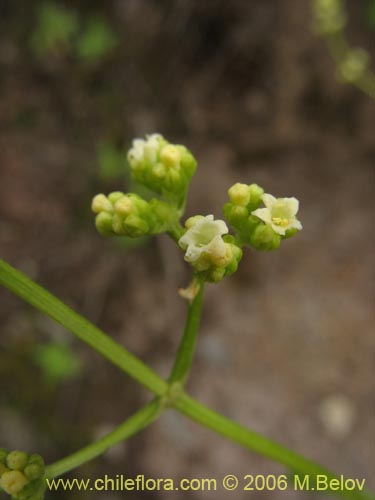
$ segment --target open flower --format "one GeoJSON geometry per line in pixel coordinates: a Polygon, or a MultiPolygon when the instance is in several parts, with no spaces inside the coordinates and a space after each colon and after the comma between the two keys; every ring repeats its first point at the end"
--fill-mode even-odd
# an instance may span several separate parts
{"type": "Polygon", "coordinates": [[[254,215],[263,221],[267,225],[271,226],[274,232],[282,236],[285,236],[287,230],[292,229],[302,230],[302,226],[301,222],[296,217],[299,207],[299,202],[295,197],[287,198],[279,198],[277,199],[273,196],[269,194],[265,194],[261,197],[266,208],[260,208],[252,212],[252,215],[254,215]]]}
{"type": "MultiPolygon", "coordinates": [[[[185,259],[188,262],[193,263],[203,259],[214,262],[217,266],[222,260],[225,266],[227,250],[227,246],[221,236],[228,233],[228,228],[224,221],[220,220],[214,220],[213,214],[205,216],[195,216],[186,221],[187,232],[179,239],[179,244],[182,249],[186,250],[185,259]]],[[[207,262],[207,267],[209,266],[209,262],[207,262]]]]}

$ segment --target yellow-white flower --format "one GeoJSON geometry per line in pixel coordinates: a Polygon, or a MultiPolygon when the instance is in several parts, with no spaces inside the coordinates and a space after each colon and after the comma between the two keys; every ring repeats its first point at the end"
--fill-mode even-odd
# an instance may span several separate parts
{"type": "Polygon", "coordinates": [[[221,235],[228,234],[228,228],[224,221],[220,220],[214,220],[213,214],[205,216],[195,216],[186,221],[187,232],[179,239],[179,244],[182,249],[186,251],[184,260],[193,264],[202,258],[208,257],[212,261],[216,263],[223,261],[223,265],[227,260],[227,246],[221,235]]]}
{"type": "Polygon", "coordinates": [[[266,208],[259,208],[251,213],[256,216],[266,224],[272,227],[273,231],[279,235],[284,236],[287,230],[295,228],[293,229],[301,230],[302,226],[301,222],[296,217],[299,207],[299,202],[295,197],[287,198],[276,198],[269,194],[265,194],[261,197],[266,208]]]}

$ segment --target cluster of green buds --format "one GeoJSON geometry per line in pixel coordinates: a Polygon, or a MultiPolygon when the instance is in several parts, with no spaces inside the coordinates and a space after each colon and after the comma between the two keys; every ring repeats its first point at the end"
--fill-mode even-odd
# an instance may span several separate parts
{"type": "Polygon", "coordinates": [[[9,451],[0,447],[0,489],[12,496],[13,500],[39,500],[43,498],[43,493],[45,488],[44,479],[45,466],[42,457],[37,454],[28,454],[22,451],[9,451]]]}
{"type": "Polygon", "coordinates": [[[122,235],[133,237],[158,234],[165,232],[171,235],[185,253],[184,258],[192,267],[197,278],[210,282],[218,282],[235,272],[242,257],[242,247],[247,245],[259,250],[272,250],[278,248],[282,240],[294,235],[302,226],[296,216],[300,204],[296,198],[275,198],[256,184],[249,185],[237,183],[228,190],[230,201],[224,205],[224,216],[235,231],[235,235],[230,235],[226,222],[222,220],[215,220],[213,215],[196,215],[186,220],[184,228],[180,223],[184,210],[189,183],[196,168],[196,161],[185,146],[169,144],[159,133],[146,136],[146,140],[136,139],[127,155],[131,168],[132,175],[135,180],[152,190],[160,197],[148,201],[133,193],[114,192],[106,196],[100,193],[93,198],[92,209],[96,214],[96,226],[100,234],[107,236],[122,235]]]}
{"type": "Polygon", "coordinates": [[[133,237],[138,237],[146,235],[153,235],[167,231],[169,227],[175,218],[175,212],[170,205],[156,198],[148,201],[133,193],[125,194],[121,192],[113,192],[106,196],[103,194],[99,194],[94,197],[92,203],[92,211],[97,214],[95,221],[98,232],[105,236],[119,235],[133,237]]]}
{"type": "Polygon", "coordinates": [[[235,183],[228,191],[230,201],[224,205],[223,212],[230,225],[236,230],[236,238],[239,244],[250,246],[257,250],[273,250],[278,248],[282,240],[293,236],[298,230],[302,229],[302,225],[296,217],[299,207],[299,201],[295,198],[276,198],[270,194],[266,194],[262,188],[256,184],[245,185],[247,184],[235,183]],[[263,202],[264,207],[260,207],[263,202]]]}
{"type": "Polygon", "coordinates": [[[324,34],[331,34],[342,30],[346,23],[346,17],[343,9],[342,0],[314,0],[313,4],[315,20],[315,29],[317,33],[324,34]]]}
{"type": "Polygon", "coordinates": [[[127,156],[131,169],[134,180],[178,205],[182,205],[185,199],[188,186],[191,179],[195,172],[197,164],[195,159],[188,149],[184,146],[171,144],[167,141],[159,134],[147,135],[146,140],[140,139],[133,140],[133,146],[129,151],[127,156]]]}

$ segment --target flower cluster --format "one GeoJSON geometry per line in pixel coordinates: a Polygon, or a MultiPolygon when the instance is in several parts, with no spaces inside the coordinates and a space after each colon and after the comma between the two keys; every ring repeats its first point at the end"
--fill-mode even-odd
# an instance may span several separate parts
{"type": "Polygon", "coordinates": [[[158,134],[151,134],[144,139],[136,139],[127,155],[134,179],[159,195],[162,199],[154,198],[148,201],[133,193],[114,192],[106,196],[102,194],[96,195],[92,202],[92,209],[96,214],[96,227],[102,235],[123,235],[133,237],[158,234],[165,232],[171,235],[185,253],[184,258],[192,267],[196,276],[205,281],[218,282],[235,272],[242,257],[242,246],[248,245],[258,250],[270,250],[278,248],[282,240],[295,234],[302,226],[296,216],[300,204],[296,198],[276,198],[266,192],[256,184],[235,183],[229,190],[229,202],[224,205],[224,216],[235,231],[235,235],[230,235],[227,224],[222,220],[215,220],[213,215],[198,215],[188,218],[183,228],[179,221],[183,214],[189,183],[196,168],[196,162],[193,156],[184,146],[171,144],[158,134]]]}
{"type": "Polygon", "coordinates": [[[44,462],[40,455],[36,454],[30,454],[20,451],[9,451],[0,447],[0,489],[12,496],[16,500],[38,500],[43,498],[44,484],[44,473],[45,469],[44,462]]]}
{"type": "Polygon", "coordinates": [[[179,239],[179,245],[185,252],[185,261],[189,262],[197,273],[204,279],[211,282],[219,282],[224,276],[232,274],[237,270],[238,264],[242,256],[242,249],[236,245],[232,236],[228,235],[228,228],[224,221],[220,220],[214,220],[213,215],[204,216],[198,215],[188,219],[185,223],[186,231],[183,236],[179,239]]]}
{"type": "Polygon", "coordinates": [[[153,191],[174,202],[180,206],[184,201],[189,183],[195,172],[197,163],[194,157],[186,147],[181,145],[172,145],[159,134],[153,134],[146,137],[146,140],[140,139],[133,140],[133,146],[129,151],[127,156],[132,172],[133,179],[146,186],[153,191]]]}
{"type": "Polygon", "coordinates": [[[228,192],[230,201],[224,205],[224,214],[231,226],[236,230],[238,242],[242,244],[248,245],[258,250],[271,250],[276,249],[280,246],[281,240],[293,236],[298,230],[302,229],[302,225],[296,217],[299,207],[299,201],[295,198],[276,198],[270,194],[266,194],[262,188],[255,184],[247,185],[237,183],[230,188],[228,192]],[[259,208],[263,201],[264,208],[259,208]]]}
{"type": "Polygon", "coordinates": [[[148,201],[133,193],[125,194],[121,192],[114,192],[106,196],[103,194],[99,194],[94,197],[92,203],[92,211],[97,214],[95,221],[96,227],[100,234],[107,236],[116,235],[120,235],[132,237],[139,237],[145,235],[154,235],[166,231],[170,222],[174,218],[174,214],[169,205],[161,200],[155,199],[148,201]]]}

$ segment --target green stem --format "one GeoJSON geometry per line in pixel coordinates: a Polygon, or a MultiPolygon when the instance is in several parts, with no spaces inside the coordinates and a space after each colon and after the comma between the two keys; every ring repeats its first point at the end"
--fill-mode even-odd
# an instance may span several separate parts
{"type": "Polygon", "coordinates": [[[172,224],[171,224],[170,228],[167,232],[168,235],[177,243],[178,243],[178,241],[181,237],[182,236],[184,231],[182,225],[177,221],[172,224]]]}
{"type": "MultiPolygon", "coordinates": [[[[336,476],[319,465],[276,443],[234,422],[206,407],[186,394],[178,391],[170,401],[171,386],[161,379],[156,373],[86,320],[41,287],[0,259],[0,283],[30,304],[64,326],[136,380],[162,398],[156,399],[138,412],[107,436],[70,456],[48,467],[47,472],[49,477],[56,476],[82,464],[101,453],[110,446],[134,434],[155,420],[166,403],[171,404],[179,411],[198,423],[247,448],[284,465],[295,473],[316,477],[319,473],[335,480],[336,476]]],[[[202,295],[194,305],[194,313],[189,311],[186,329],[189,333],[184,336],[174,370],[176,380],[184,379],[188,372],[193,355],[196,332],[198,326],[203,292],[203,286],[200,291],[202,295]],[[186,352],[186,359],[181,355],[186,352]]],[[[338,495],[357,500],[375,500],[374,496],[366,492],[344,490],[335,492],[338,495]]]]}
{"type": "MultiPolygon", "coordinates": [[[[274,461],[284,465],[294,473],[297,474],[308,475],[311,479],[315,478],[319,475],[323,475],[329,479],[337,479],[336,475],[326,469],[281,445],[255,432],[250,430],[231,420],[217,413],[193,399],[184,392],[174,401],[174,407],[179,411],[198,423],[235,442],[274,461]]],[[[343,491],[329,492],[348,498],[358,500],[374,500],[374,496],[367,492],[341,490],[343,491]]]]}
{"type": "Polygon", "coordinates": [[[188,376],[194,355],[200,319],[201,315],[205,283],[197,278],[195,277],[191,286],[198,286],[198,291],[188,308],[187,316],[184,333],[181,341],[171,374],[169,378],[169,383],[172,384],[178,382],[183,387],[188,376]]]}
{"type": "Polygon", "coordinates": [[[96,441],[76,452],[46,467],[46,477],[52,479],[80,466],[98,456],[111,447],[125,440],[134,435],[155,421],[160,414],[162,410],[160,402],[160,398],[154,398],[151,402],[142,408],[111,432],[102,438],[96,441]]]}
{"type": "Polygon", "coordinates": [[[28,278],[22,273],[0,259],[0,285],[2,285],[31,305],[65,327],[103,356],[155,394],[162,396],[167,392],[167,383],[139,359],[92,324],[41,287],[28,278]]]}

